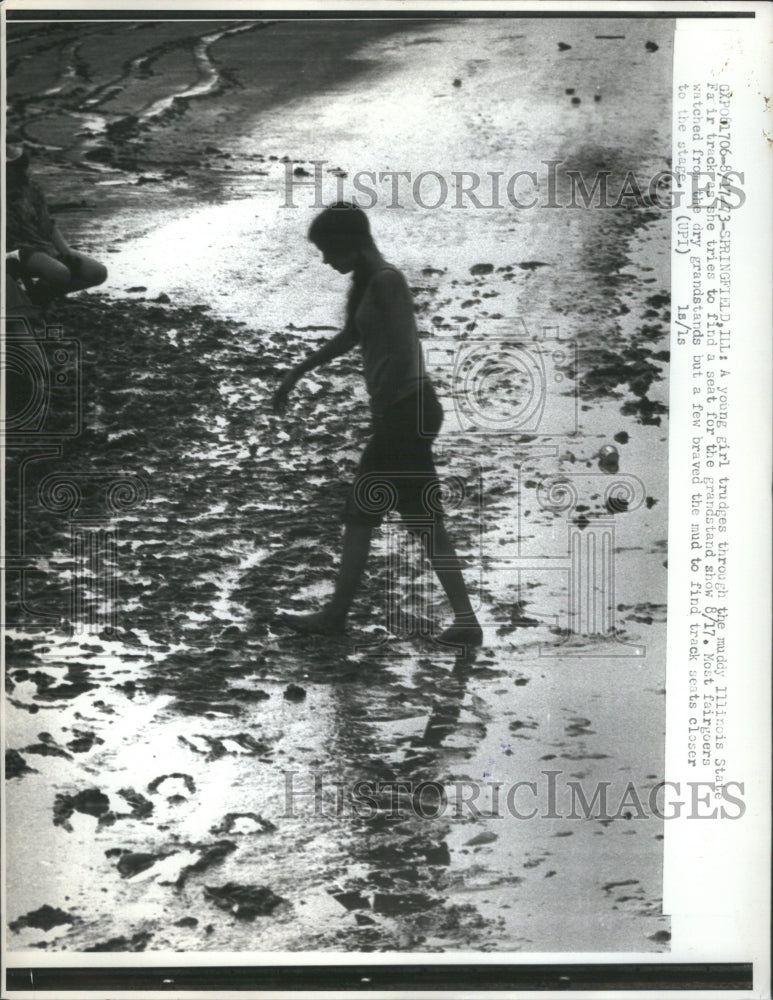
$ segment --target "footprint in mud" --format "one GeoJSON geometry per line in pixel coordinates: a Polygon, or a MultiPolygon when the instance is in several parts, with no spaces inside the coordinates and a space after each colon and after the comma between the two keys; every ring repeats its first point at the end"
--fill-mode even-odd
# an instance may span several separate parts
{"type": "Polygon", "coordinates": [[[219,824],[210,828],[210,832],[214,834],[228,834],[237,833],[242,834],[275,832],[275,825],[258,814],[253,812],[229,812],[219,824]]]}
{"type": "Polygon", "coordinates": [[[168,802],[178,803],[187,800],[188,796],[196,794],[196,786],[192,777],[184,773],[175,772],[170,774],[158,776],[148,785],[147,790],[152,794],[156,793],[165,797],[168,802]]]}
{"type": "Polygon", "coordinates": [[[190,737],[178,736],[178,741],[187,748],[199,754],[206,754],[206,760],[216,760],[228,754],[240,754],[258,756],[263,756],[271,752],[270,746],[255,739],[248,734],[238,734],[219,737],[212,737],[196,734],[190,737]]]}

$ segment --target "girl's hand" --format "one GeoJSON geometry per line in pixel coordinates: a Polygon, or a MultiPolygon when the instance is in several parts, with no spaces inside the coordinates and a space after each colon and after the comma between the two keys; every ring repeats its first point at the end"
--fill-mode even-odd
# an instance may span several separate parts
{"type": "Polygon", "coordinates": [[[274,413],[283,414],[286,410],[289,394],[296,382],[295,372],[291,372],[285,376],[279,386],[274,393],[272,399],[272,408],[274,413]]]}

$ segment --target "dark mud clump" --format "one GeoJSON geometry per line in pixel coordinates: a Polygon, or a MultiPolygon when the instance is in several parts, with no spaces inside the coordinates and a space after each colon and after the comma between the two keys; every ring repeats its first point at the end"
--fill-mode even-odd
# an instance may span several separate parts
{"type": "Polygon", "coordinates": [[[294,702],[298,702],[303,701],[306,697],[306,690],[297,684],[291,683],[287,687],[284,693],[284,698],[289,701],[294,702]]]}
{"type": "Polygon", "coordinates": [[[606,398],[620,398],[620,387],[625,386],[634,398],[624,401],[621,413],[638,416],[641,423],[660,425],[661,418],[667,411],[665,405],[649,399],[647,395],[653,383],[661,381],[663,377],[662,368],[650,349],[642,347],[628,347],[619,352],[608,350],[587,351],[585,360],[588,366],[580,380],[580,391],[582,399],[590,401],[606,398]]]}
{"type": "Polygon", "coordinates": [[[115,937],[103,942],[98,943],[91,947],[83,949],[86,952],[140,952],[145,950],[153,936],[149,931],[141,931],[136,933],[129,938],[122,936],[115,937]]]}
{"type": "Polygon", "coordinates": [[[30,666],[38,662],[37,658],[34,652],[34,642],[29,639],[20,639],[7,636],[5,638],[5,650],[6,662],[10,668],[20,668],[25,665],[30,666]]]}
{"type": "Polygon", "coordinates": [[[359,891],[347,891],[345,892],[331,893],[336,900],[348,911],[356,911],[370,908],[370,900],[359,891]]]}
{"type": "Polygon", "coordinates": [[[39,929],[47,931],[57,926],[74,923],[76,918],[60,909],[45,904],[36,910],[29,913],[10,923],[9,926],[12,931],[18,931],[26,927],[39,929]]]}
{"type": "Polygon", "coordinates": [[[57,745],[49,733],[40,733],[39,738],[40,742],[36,744],[32,744],[24,748],[24,752],[45,756],[52,756],[61,757],[67,760],[72,760],[72,755],[57,745]]]}
{"type": "Polygon", "coordinates": [[[75,698],[82,694],[96,689],[98,685],[89,680],[89,667],[81,663],[70,663],[67,668],[67,675],[65,681],[59,684],[50,683],[49,676],[38,672],[31,679],[40,681],[36,698],[43,700],[57,700],[65,698],[75,698]]]}
{"type": "Polygon", "coordinates": [[[75,753],[84,753],[89,751],[96,745],[104,744],[105,741],[92,732],[76,730],[74,738],[67,743],[68,749],[75,753]]]}
{"type": "Polygon", "coordinates": [[[57,794],[54,804],[54,825],[62,825],[68,832],[72,830],[69,820],[75,811],[97,817],[101,817],[109,812],[109,797],[97,789],[86,789],[74,795],[63,793],[57,794]]]}
{"type": "Polygon", "coordinates": [[[204,893],[218,908],[231,912],[238,920],[254,920],[256,917],[270,915],[284,900],[267,887],[244,886],[230,882],[220,887],[204,887],[204,893]]]}
{"type": "Polygon", "coordinates": [[[24,757],[16,749],[7,749],[5,752],[5,771],[6,779],[11,778],[21,777],[26,774],[37,773],[36,769],[29,767],[24,757]]]}
{"type": "Polygon", "coordinates": [[[373,912],[389,916],[396,916],[405,914],[425,911],[439,905],[442,901],[440,898],[423,893],[393,893],[387,894],[375,892],[373,900],[373,912]]]}
{"type": "Polygon", "coordinates": [[[465,842],[465,846],[481,846],[487,844],[492,843],[498,839],[498,835],[489,831],[484,831],[465,842]]]}
{"type": "Polygon", "coordinates": [[[141,852],[128,852],[120,856],[116,867],[122,878],[130,878],[152,867],[159,860],[161,860],[171,855],[163,853],[156,854],[141,852]]]}
{"type": "Polygon", "coordinates": [[[154,808],[153,803],[140,793],[131,788],[122,789],[118,792],[127,802],[132,810],[131,815],[136,818],[144,818],[152,814],[154,808]]]}

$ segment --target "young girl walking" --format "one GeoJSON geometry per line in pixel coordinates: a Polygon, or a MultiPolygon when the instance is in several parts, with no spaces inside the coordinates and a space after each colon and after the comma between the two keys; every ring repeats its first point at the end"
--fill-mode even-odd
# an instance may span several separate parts
{"type": "Polygon", "coordinates": [[[342,632],[367,562],[373,530],[385,516],[370,500],[381,485],[390,492],[407,529],[420,536],[425,551],[451,605],[455,619],[436,639],[456,648],[481,645],[482,630],[474,612],[456,554],[446,529],[439,498],[439,483],[432,454],[432,443],[440,428],[444,413],[425,369],[410,290],[402,273],[383,258],[372,238],[368,218],[359,207],[341,201],[320,212],[309,229],[309,238],[323,254],[323,261],[341,274],[352,274],[344,329],[294,368],[283,379],[272,399],[275,412],[284,412],[289,392],[303,375],[359,345],[372,416],[372,435],[364,450],[345,506],[343,551],[333,595],[319,612],[307,615],[281,615],[281,621],[300,633],[333,635],[342,632]]]}

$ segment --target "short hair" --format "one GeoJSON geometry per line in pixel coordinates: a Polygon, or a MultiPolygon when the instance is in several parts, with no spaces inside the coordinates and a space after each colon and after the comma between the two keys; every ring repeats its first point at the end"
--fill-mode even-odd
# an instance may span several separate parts
{"type": "Polygon", "coordinates": [[[319,249],[345,253],[362,249],[373,245],[369,221],[363,210],[353,203],[341,201],[326,207],[313,221],[309,229],[308,237],[319,249]]]}

